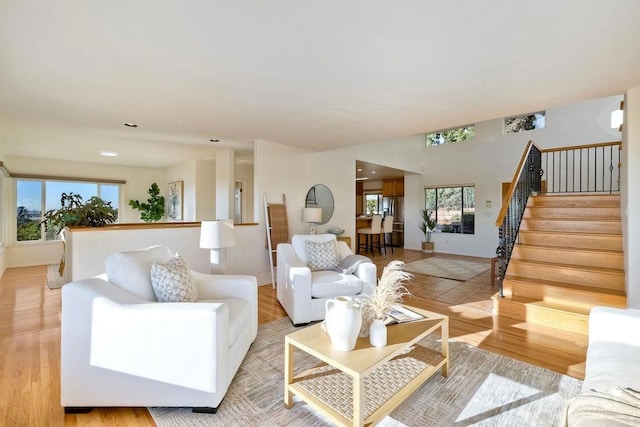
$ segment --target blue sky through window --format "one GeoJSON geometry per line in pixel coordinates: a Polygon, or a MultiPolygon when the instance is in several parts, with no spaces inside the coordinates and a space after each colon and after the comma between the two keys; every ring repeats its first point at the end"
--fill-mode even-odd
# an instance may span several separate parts
{"type": "MultiPolygon", "coordinates": [[[[85,202],[92,197],[98,195],[98,184],[94,183],[80,182],[50,181],[46,181],[46,197],[44,211],[60,208],[60,197],[63,192],[70,193],[79,194],[85,202]]],[[[24,206],[30,211],[39,211],[42,207],[42,188],[43,182],[39,181],[19,180],[17,183],[17,206],[24,206]]],[[[111,202],[114,208],[118,209],[119,189],[119,185],[100,184],[100,196],[103,200],[111,202]]]]}

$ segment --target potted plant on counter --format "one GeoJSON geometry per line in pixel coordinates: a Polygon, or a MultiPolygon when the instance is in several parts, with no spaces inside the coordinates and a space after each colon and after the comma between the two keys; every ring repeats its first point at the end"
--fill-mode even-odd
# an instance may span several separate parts
{"type": "Polygon", "coordinates": [[[160,191],[158,185],[154,182],[147,192],[151,196],[147,199],[147,203],[141,203],[137,200],[129,200],[129,204],[133,209],[137,209],[141,211],[140,218],[147,223],[158,221],[165,215],[165,197],[160,195],[160,191]]]}
{"type": "Polygon", "coordinates": [[[436,217],[435,219],[432,215],[433,212],[425,208],[420,210],[420,219],[419,228],[425,236],[425,240],[422,243],[422,251],[425,253],[434,253],[434,245],[431,241],[431,234],[435,228],[437,224],[436,217]]]}

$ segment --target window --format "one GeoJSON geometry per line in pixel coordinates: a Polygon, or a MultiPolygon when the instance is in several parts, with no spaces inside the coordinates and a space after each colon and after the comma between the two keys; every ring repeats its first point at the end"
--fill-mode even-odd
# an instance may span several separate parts
{"type": "Polygon", "coordinates": [[[429,187],[425,188],[425,208],[430,211],[435,213],[437,224],[436,231],[444,232],[468,234],[474,234],[475,212],[475,187],[471,185],[467,186],[443,187],[429,187]]]}
{"type": "Polygon", "coordinates": [[[531,130],[545,128],[545,111],[525,115],[510,117],[504,119],[504,134],[514,133],[531,130]]]}
{"type": "Polygon", "coordinates": [[[434,146],[470,140],[474,138],[475,130],[474,125],[462,127],[425,134],[425,140],[426,146],[434,146]]]}
{"type": "Polygon", "coordinates": [[[60,200],[62,193],[70,193],[79,194],[85,202],[94,196],[101,197],[105,202],[110,202],[117,211],[119,199],[120,186],[116,184],[106,184],[95,182],[80,182],[53,180],[21,179],[16,181],[17,206],[16,217],[16,237],[18,241],[56,240],[58,236],[53,231],[45,232],[44,227],[40,225],[45,211],[61,208],[60,200]]]}
{"type": "Polygon", "coordinates": [[[365,193],[365,213],[370,214],[382,214],[382,193],[376,193],[365,193]]]}

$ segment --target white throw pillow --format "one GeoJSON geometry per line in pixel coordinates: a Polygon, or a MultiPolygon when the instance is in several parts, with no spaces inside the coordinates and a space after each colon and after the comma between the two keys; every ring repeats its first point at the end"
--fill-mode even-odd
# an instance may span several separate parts
{"type": "Polygon", "coordinates": [[[177,254],[165,264],[154,263],[151,268],[151,282],[157,301],[162,302],[193,302],[197,301],[197,290],[195,281],[190,271],[185,262],[179,254],[177,254]]]}
{"type": "Polygon", "coordinates": [[[336,243],[335,241],[321,242],[323,243],[309,241],[305,241],[305,245],[308,265],[311,271],[332,270],[338,266],[338,256],[336,243]]]}

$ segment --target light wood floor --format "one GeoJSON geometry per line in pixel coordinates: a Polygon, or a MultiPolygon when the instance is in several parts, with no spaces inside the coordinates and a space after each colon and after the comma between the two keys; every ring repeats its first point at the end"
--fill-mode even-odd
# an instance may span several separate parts
{"type": "MultiPolygon", "coordinates": [[[[145,408],[99,408],[87,414],[65,415],[59,404],[60,364],[60,290],[49,290],[46,285],[46,266],[8,269],[0,280],[0,425],[15,426],[154,426],[153,420],[145,408]]],[[[585,337],[556,331],[552,329],[492,317],[490,297],[497,291],[490,283],[490,273],[488,271],[466,282],[416,275],[409,286],[412,296],[404,301],[409,304],[449,315],[451,338],[536,365],[580,378],[584,375],[584,362],[587,342],[585,337]]],[[[276,299],[275,291],[269,286],[260,286],[259,291],[259,323],[266,323],[286,316],[276,299]]],[[[399,259],[409,262],[430,256],[472,260],[490,263],[488,259],[439,255],[425,255],[418,251],[396,249],[393,254],[374,256],[374,262],[379,266],[378,275],[390,260],[399,259]]]]}

